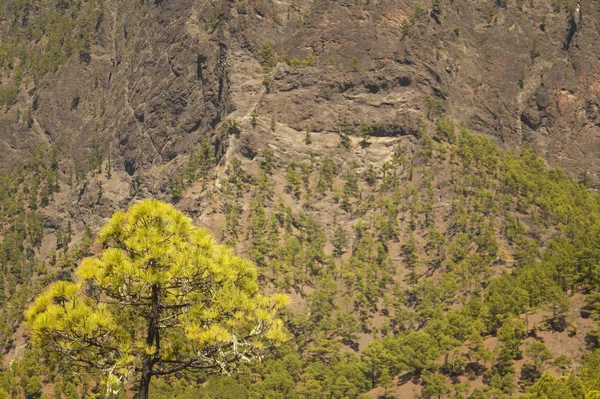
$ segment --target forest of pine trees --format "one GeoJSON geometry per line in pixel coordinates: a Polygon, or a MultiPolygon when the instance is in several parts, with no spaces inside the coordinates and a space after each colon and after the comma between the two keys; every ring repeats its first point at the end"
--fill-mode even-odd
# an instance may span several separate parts
{"type": "MultiPolygon", "coordinates": [[[[151,381],[151,397],[210,398],[359,398],[376,387],[378,394],[394,398],[396,386],[407,379],[421,387],[421,397],[500,398],[522,393],[524,397],[591,398],[600,387],[598,369],[600,328],[585,331],[586,355],[581,359],[555,355],[535,336],[542,332],[577,334],[569,302],[576,295],[584,295],[586,318],[598,321],[600,240],[600,198],[559,170],[546,168],[542,159],[526,146],[518,153],[504,152],[490,139],[444,125],[451,121],[438,122],[448,134],[431,139],[424,131],[415,149],[394,148],[392,157],[380,167],[363,169],[354,163],[340,165],[333,154],[278,166],[270,150],[264,150],[258,174],[247,174],[241,161],[234,159],[228,166],[226,180],[222,180],[218,199],[226,220],[219,239],[251,259],[258,266],[260,285],[301,297],[302,307],[283,313],[284,325],[293,338],[273,350],[262,362],[243,363],[237,374],[217,376],[204,372],[183,371],[151,381]],[[336,222],[333,228],[322,223],[317,204],[327,201],[335,207],[327,210],[336,222]],[[278,188],[272,178],[279,172],[286,184],[278,188]],[[414,166],[413,157],[425,157],[427,162],[414,166]]],[[[49,153],[33,153],[26,166],[2,175],[0,192],[2,289],[2,350],[10,349],[20,316],[32,299],[53,281],[70,279],[79,260],[87,256],[94,236],[90,231],[77,243],[71,242],[71,225],[48,225],[38,212],[57,190],[69,190],[64,171],[58,170],[55,159],[58,148],[49,153]],[[56,249],[51,260],[41,260],[36,256],[42,237],[50,230],[56,235],[56,249]]],[[[65,366],[48,357],[43,347],[27,349],[24,357],[0,373],[0,391],[8,397],[43,397],[72,398],[102,396],[104,387],[94,383],[94,375],[61,373],[65,366]],[[41,393],[44,386],[51,387],[51,395],[41,393]]],[[[210,156],[204,143],[183,173],[185,181],[200,179],[209,185],[210,156]]]]}

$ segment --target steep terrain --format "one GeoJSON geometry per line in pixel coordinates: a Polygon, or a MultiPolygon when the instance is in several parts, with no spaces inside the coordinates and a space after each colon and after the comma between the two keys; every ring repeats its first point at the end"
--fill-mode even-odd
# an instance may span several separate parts
{"type": "MultiPolygon", "coordinates": [[[[1,205],[0,236],[4,294],[1,329],[4,366],[18,364],[14,395],[26,395],[37,353],[28,353],[20,314],[31,297],[52,280],[67,278],[80,258],[96,251],[90,238],[114,211],[149,196],[173,202],[223,241],[250,257],[262,268],[264,287],[286,291],[293,297],[288,326],[297,338],[270,363],[254,369],[242,380],[210,380],[222,397],[259,397],[356,397],[362,393],[402,397],[448,395],[450,391],[499,397],[521,391],[540,377],[542,367],[557,375],[582,365],[582,356],[598,345],[594,311],[581,309],[595,305],[597,255],[585,255],[597,238],[598,196],[588,191],[598,181],[599,122],[597,46],[600,42],[600,1],[541,0],[339,1],[318,0],[172,1],[3,1],[0,54],[3,82],[0,133],[1,205]],[[545,342],[554,358],[571,356],[572,365],[554,365],[522,353],[535,341],[545,342]],[[398,348],[431,349],[423,360],[398,348]]],[[[170,396],[187,384],[194,390],[180,395],[198,396],[205,379],[178,378],[156,384],[156,390],[170,396]]],[[[58,386],[66,398],[81,381],[44,380],[44,394],[58,386]]]]}
{"type": "Polygon", "coordinates": [[[112,154],[115,166],[141,181],[153,169],[184,155],[202,137],[215,135],[221,122],[230,117],[242,119],[255,110],[260,118],[271,119],[298,131],[309,124],[314,132],[337,132],[345,117],[351,124],[370,123],[376,136],[397,136],[416,132],[419,118],[430,112],[425,106],[427,98],[471,129],[492,135],[511,149],[529,141],[553,166],[561,166],[574,175],[585,170],[595,177],[597,142],[597,58],[593,53],[600,38],[597,25],[599,6],[596,0],[579,4],[565,0],[525,2],[456,1],[431,4],[406,1],[292,1],[190,2],[126,3],[110,0],[100,5],[92,28],[90,58],[73,57],[36,83],[25,78],[17,101],[3,118],[2,153],[4,167],[13,164],[36,145],[52,142],[71,144],[71,156],[80,163],[96,138],[105,154],[112,154]],[[264,44],[272,46],[276,59],[261,68],[260,50],[264,44]],[[31,128],[23,117],[33,103],[31,128]],[[74,92],[79,95],[78,105],[73,107],[74,92]],[[267,74],[268,90],[262,83],[267,74]]]}

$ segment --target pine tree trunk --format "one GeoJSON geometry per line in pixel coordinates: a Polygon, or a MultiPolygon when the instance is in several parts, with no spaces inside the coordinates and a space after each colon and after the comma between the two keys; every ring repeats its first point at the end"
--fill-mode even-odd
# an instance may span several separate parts
{"type": "Polygon", "coordinates": [[[160,348],[160,344],[158,330],[159,308],[159,293],[160,289],[157,283],[152,286],[152,310],[148,322],[148,330],[146,339],[146,343],[149,347],[155,344],[155,354],[145,354],[142,366],[142,372],[139,389],[138,399],[148,399],[149,395],[149,387],[152,374],[152,370],[160,348]]]}
{"type": "Polygon", "coordinates": [[[151,360],[150,356],[147,356],[144,362],[140,384],[139,388],[138,399],[148,399],[149,395],[149,387],[151,376],[150,371],[150,367],[149,363],[151,360]]]}

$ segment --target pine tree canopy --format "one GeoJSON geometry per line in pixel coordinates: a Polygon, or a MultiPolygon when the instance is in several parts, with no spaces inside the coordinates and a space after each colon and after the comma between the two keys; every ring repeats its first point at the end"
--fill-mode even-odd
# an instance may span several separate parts
{"type": "Polygon", "coordinates": [[[136,380],[140,383],[139,398],[146,398],[150,378],[183,370],[201,370],[212,373],[231,373],[240,362],[261,358],[269,347],[285,341],[288,337],[277,314],[289,302],[286,295],[263,296],[258,286],[256,267],[249,261],[237,256],[227,247],[216,244],[209,233],[193,224],[190,218],[166,203],[151,199],[135,204],[126,212],[116,212],[97,236],[104,249],[99,255],[83,260],[76,273],[78,282],[58,281],[49,287],[26,312],[26,321],[31,333],[33,343],[73,365],[95,368],[103,378],[109,392],[119,390],[124,383],[136,380]]]}

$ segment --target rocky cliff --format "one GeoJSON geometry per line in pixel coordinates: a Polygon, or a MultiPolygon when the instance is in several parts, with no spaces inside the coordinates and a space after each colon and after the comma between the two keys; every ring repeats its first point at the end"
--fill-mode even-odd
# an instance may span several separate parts
{"type": "Polygon", "coordinates": [[[246,137],[250,115],[254,113],[267,126],[273,118],[279,126],[301,132],[308,125],[315,134],[326,132],[337,133],[344,120],[357,127],[364,122],[372,125],[374,137],[416,135],[420,124],[440,109],[475,131],[491,135],[508,148],[517,148],[526,140],[553,166],[560,166],[573,175],[585,170],[596,178],[598,142],[597,58],[594,52],[600,40],[598,24],[600,5],[595,0],[578,4],[568,1],[444,1],[432,3],[407,1],[164,1],[126,2],[106,0],[95,25],[89,63],[75,56],[34,85],[22,87],[18,102],[3,115],[0,137],[3,168],[15,163],[33,147],[55,142],[69,148],[68,157],[82,163],[96,139],[106,159],[110,154],[115,169],[126,171],[124,179],[157,193],[171,171],[204,136],[218,142],[218,154],[224,154],[229,141],[221,128],[225,120],[236,119],[242,123],[241,140],[252,155],[254,140],[246,137]],[[16,121],[35,100],[31,127],[16,121]],[[260,53],[265,45],[272,47],[275,60],[266,67],[260,53]],[[74,92],[80,95],[77,108],[71,105],[74,92]]]}

